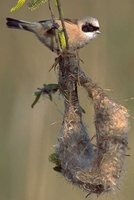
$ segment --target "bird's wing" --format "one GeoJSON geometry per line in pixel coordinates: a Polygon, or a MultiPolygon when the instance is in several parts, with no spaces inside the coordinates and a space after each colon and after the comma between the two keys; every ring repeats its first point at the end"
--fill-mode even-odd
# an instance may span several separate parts
{"type": "Polygon", "coordinates": [[[73,19],[65,18],[64,21],[71,24],[78,24],[78,20],[77,19],[73,19]]]}

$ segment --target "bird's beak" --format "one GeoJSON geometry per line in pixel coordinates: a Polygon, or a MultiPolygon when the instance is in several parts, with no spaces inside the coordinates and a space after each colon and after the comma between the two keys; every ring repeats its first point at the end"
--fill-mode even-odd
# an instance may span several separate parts
{"type": "Polygon", "coordinates": [[[98,30],[95,32],[98,34],[102,33],[98,30]]]}

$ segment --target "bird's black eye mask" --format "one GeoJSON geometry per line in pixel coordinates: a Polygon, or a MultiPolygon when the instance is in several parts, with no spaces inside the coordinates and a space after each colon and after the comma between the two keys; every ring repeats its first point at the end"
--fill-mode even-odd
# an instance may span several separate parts
{"type": "Polygon", "coordinates": [[[82,24],[82,31],[85,32],[93,32],[99,30],[99,27],[94,26],[91,24],[86,22],[83,26],[82,24]]]}

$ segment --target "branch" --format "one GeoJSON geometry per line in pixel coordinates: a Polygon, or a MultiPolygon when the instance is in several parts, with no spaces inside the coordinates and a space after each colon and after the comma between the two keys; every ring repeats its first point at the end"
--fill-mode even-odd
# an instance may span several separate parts
{"type": "Polygon", "coordinates": [[[61,5],[60,0],[55,0],[57,1],[57,5],[59,14],[59,19],[61,20],[63,31],[65,36],[66,44],[66,49],[69,49],[68,37],[66,29],[64,22],[64,18],[63,17],[61,5]]]}
{"type": "MultiPolygon", "coordinates": [[[[55,23],[56,25],[55,18],[52,8],[51,4],[51,0],[48,0],[48,5],[51,15],[51,17],[54,25],[55,23]]],[[[59,39],[57,30],[55,29],[54,28],[55,34],[55,41],[59,50],[61,51],[59,39]]],[[[60,52],[57,52],[57,54],[60,54],[60,52]]]]}

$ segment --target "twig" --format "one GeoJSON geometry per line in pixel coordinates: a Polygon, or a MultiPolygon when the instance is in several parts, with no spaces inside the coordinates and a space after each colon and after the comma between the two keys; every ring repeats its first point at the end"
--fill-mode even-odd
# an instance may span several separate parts
{"type": "Polygon", "coordinates": [[[61,21],[63,30],[65,36],[66,44],[66,49],[69,49],[68,37],[65,25],[63,16],[62,11],[60,0],[55,0],[57,1],[57,5],[59,14],[59,17],[61,21]]]}
{"type": "Polygon", "coordinates": [[[51,15],[51,17],[54,24],[55,22],[55,17],[53,11],[52,12],[51,2],[50,1],[52,0],[48,0],[48,4],[51,15]]]}
{"type": "MultiPolygon", "coordinates": [[[[51,0],[48,0],[48,5],[51,15],[51,17],[54,25],[56,23],[54,14],[52,8],[51,4],[51,0]]],[[[55,41],[57,44],[59,50],[61,51],[59,39],[57,30],[55,28],[54,32],[55,30],[55,41]]],[[[60,52],[57,52],[57,54],[60,54],[60,52]]]]}

